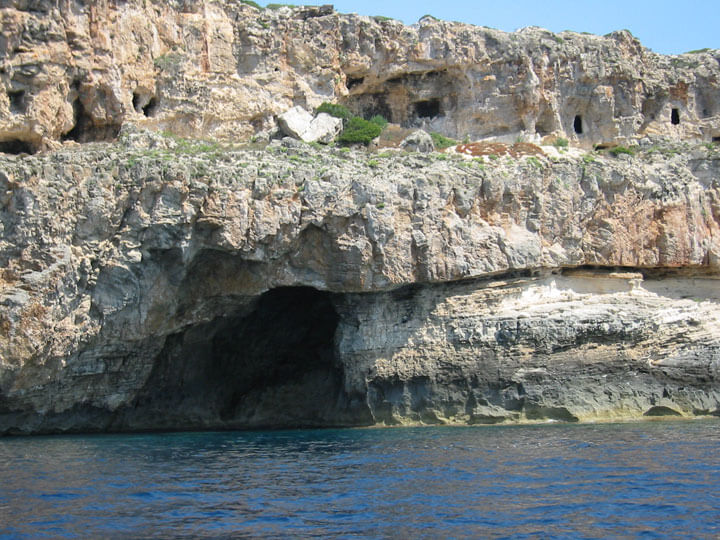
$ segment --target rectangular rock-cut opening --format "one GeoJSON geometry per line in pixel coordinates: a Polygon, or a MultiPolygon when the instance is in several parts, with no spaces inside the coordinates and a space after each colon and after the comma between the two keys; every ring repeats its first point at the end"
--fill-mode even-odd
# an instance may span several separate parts
{"type": "Polygon", "coordinates": [[[18,91],[12,91],[8,92],[8,95],[10,107],[10,112],[14,114],[23,114],[26,112],[27,106],[26,102],[25,91],[22,90],[18,91]]]}
{"type": "Polygon", "coordinates": [[[34,154],[34,149],[28,142],[17,139],[12,139],[14,140],[0,141],[0,153],[12,154],[16,155],[25,154],[34,154]]]}
{"type": "Polygon", "coordinates": [[[582,116],[580,115],[576,115],[574,119],[573,127],[576,134],[583,134],[583,125],[582,116]]]}
{"type": "Polygon", "coordinates": [[[712,138],[712,142],[715,143],[720,143],[720,136],[713,136],[712,138]]]}
{"type": "Polygon", "coordinates": [[[433,99],[416,102],[414,105],[417,118],[433,118],[441,114],[441,108],[439,99],[433,99]]]}
{"type": "Polygon", "coordinates": [[[671,121],[672,125],[679,125],[680,123],[680,118],[679,109],[677,108],[672,108],[671,115],[671,121]]]}
{"type": "Polygon", "coordinates": [[[350,90],[355,87],[362,85],[364,81],[364,77],[360,77],[354,78],[348,77],[347,82],[347,89],[350,90]]]}

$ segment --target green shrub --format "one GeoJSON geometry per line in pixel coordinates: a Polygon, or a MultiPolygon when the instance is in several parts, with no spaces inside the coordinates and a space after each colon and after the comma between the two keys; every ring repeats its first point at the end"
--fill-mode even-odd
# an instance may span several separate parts
{"type": "Polygon", "coordinates": [[[291,4],[271,3],[270,3],[266,5],[266,9],[276,10],[284,7],[295,8],[298,6],[291,4]]]}
{"type": "Polygon", "coordinates": [[[445,149],[458,144],[456,140],[446,137],[436,132],[431,132],[430,135],[433,141],[435,148],[440,150],[445,149]]]}
{"type": "Polygon", "coordinates": [[[609,151],[613,156],[617,156],[621,154],[631,155],[631,156],[635,154],[635,151],[633,149],[622,146],[618,146],[611,148],[609,151]]]}
{"type": "Polygon", "coordinates": [[[369,121],[377,125],[383,129],[388,125],[388,121],[382,116],[380,115],[376,115],[369,119],[371,120],[369,121]]]}
{"type": "Polygon", "coordinates": [[[240,0],[241,3],[255,8],[259,10],[262,10],[262,7],[255,2],[251,0],[240,0]]]}
{"type": "Polygon", "coordinates": [[[376,124],[359,117],[353,117],[348,122],[345,128],[338,138],[339,142],[347,144],[360,143],[367,144],[382,133],[382,128],[376,124]]]}
{"type": "Polygon", "coordinates": [[[567,148],[569,143],[567,138],[558,137],[553,143],[554,146],[558,148],[567,148]]]}
{"type": "Polygon", "coordinates": [[[317,113],[321,113],[323,112],[331,115],[332,116],[346,120],[350,119],[352,115],[348,108],[344,106],[339,104],[335,104],[327,102],[323,102],[317,109],[317,113]]]}
{"type": "Polygon", "coordinates": [[[538,158],[534,156],[531,156],[527,158],[527,162],[537,169],[538,169],[542,170],[544,167],[542,163],[538,158]]]}

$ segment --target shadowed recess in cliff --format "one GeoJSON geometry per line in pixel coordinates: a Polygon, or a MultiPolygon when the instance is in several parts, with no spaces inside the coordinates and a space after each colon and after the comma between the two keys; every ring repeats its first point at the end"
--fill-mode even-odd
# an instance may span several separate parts
{"type": "Polygon", "coordinates": [[[120,423],[128,426],[154,424],[158,428],[186,427],[194,428],[293,427],[368,424],[371,420],[359,401],[351,402],[342,390],[343,373],[336,360],[335,334],[339,319],[330,294],[308,287],[287,287],[271,290],[234,315],[219,318],[210,323],[196,326],[169,337],[163,350],[157,359],[151,376],[133,408],[120,423]]]}

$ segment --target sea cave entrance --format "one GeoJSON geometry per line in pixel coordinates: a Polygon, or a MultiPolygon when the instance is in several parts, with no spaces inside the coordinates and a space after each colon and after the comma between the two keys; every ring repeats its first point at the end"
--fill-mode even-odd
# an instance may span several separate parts
{"type": "Polygon", "coordinates": [[[279,428],[368,424],[369,419],[356,402],[353,406],[343,390],[343,371],[336,358],[335,335],[339,319],[330,293],[307,287],[284,287],[268,291],[233,315],[218,318],[210,323],[193,327],[167,338],[164,349],[155,361],[153,372],[127,419],[127,426],[153,424],[158,428],[279,428]]]}

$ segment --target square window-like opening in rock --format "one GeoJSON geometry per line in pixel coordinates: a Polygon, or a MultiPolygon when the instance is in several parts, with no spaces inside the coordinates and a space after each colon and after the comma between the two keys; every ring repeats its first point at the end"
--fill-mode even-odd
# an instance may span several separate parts
{"type": "Polygon", "coordinates": [[[8,96],[10,105],[10,109],[11,113],[16,114],[24,114],[27,108],[26,101],[25,91],[19,90],[21,91],[12,91],[8,92],[8,96]]]}
{"type": "Polygon", "coordinates": [[[712,138],[712,142],[718,144],[720,144],[720,136],[713,136],[712,138]]]}
{"type": "Polygon", "coordinates": [[[364,81],[364,77],[354,78],[349,77],[347,80],[347,86],[348,90],[350,90],[355,87],[362,85],[364,81]]]}
{"type": "Polygon", "coordinates": [[[12,154],[16,155],[27,154],[34,154],[33,148],[30,144],[25,141],[14,139],[12,140],[0,141],[0,153],[12,154]]]}
{"type": "Polygon", "coordinates": [[[576,134],[582,134],[583,132],[583,123],[581,115],[576,115],[574,119],[573,127],[576,134]]]}
{"type": "Polygon", "coordinates": [[[440,101],[439,99],[433,99],[429,100],[414,103],[416,115],[419,118],[433,118],[440,115],[441,112],[440,101]]]}
{"type": "Polygon", "coordinates": [[[672,108],[671,115],[671,121],[672,125],[679,125],[680,123],[680,118],[679,109],[677,108],[672,108]]]}

